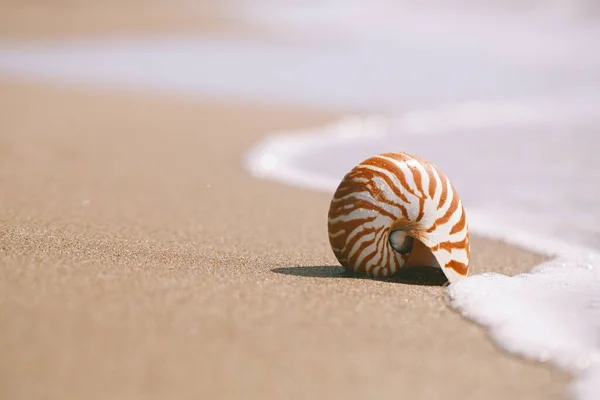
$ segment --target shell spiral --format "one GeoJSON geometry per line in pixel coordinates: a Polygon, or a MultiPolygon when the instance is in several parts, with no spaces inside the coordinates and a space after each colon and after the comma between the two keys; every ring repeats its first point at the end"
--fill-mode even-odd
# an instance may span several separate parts
{"type": "Polygon", "coordinates": [[[338,261],[348,270],[376,277],[390,276],[406,265],[425,249],[429,256],[429,266],[440,266],[450,283],[468,275],[470,248],[468,227],[462,202],[448,178],[431,163],[419,157],[405,153],[385,153],[370,158],[355,166],[341,181],[331,201],[328,217],[328,230],[331,247],[338,261]]]}

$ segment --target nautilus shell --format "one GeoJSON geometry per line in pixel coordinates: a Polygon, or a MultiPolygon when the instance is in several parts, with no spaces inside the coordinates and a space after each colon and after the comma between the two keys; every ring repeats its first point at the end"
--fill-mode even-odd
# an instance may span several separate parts
{"type": "Polygon", "coordinates": [[[468,275],[470,248],[468,227],[462,203],[456,191],[445,175],[431,163],[419,157],[405,153],[386,153],[369,158],[356,166],[342,179],[331,201],[328,217],[329,240],[335,256],[347,270],[376,277],[391,276],[401,268],[425,266],[440,267],[449,281],[453,282],[468,275]]]}

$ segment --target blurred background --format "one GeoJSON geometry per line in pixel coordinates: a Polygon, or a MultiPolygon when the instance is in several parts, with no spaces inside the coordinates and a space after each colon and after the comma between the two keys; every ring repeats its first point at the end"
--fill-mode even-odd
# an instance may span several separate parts
{"type": "Polygon", "coordinates": [[[391,119],[383,136],[357,145],[351,140],[335,147],[315,149],[316,156],[299,157],[299,163],[336,179],[355,162],[371,154],[392,149],[411,151],[436,160],[453,178],[468,204],[497,215],[536,226],[542,232],[590,246],[600,247],[600,212],[596,206],[600,198],[595,184],[600,178],[598,126],[600,77],[599,27],[600,3],[590,0],[435,1],[358,1],[242,1],[204,2],[179,0],[174,2],[150,1],[97,2],[68,1],[32,2],[4,1],[0,7],[0,76],[4,79],[29,79],[87,87],[98,87],[194,98],[242,101],[262,105],[282,105],[338,115],[379,113],[391,119]],[[427,138],[408,134],[410,130],[429,131],[427,138]]]}
{"type": "Polygon", "coordinates": [[[3,1],[0,8],[0,78],[19,79],[192,98],[232,100],[261,105],[282,105],[338,115],[380,113],[390,120],[385,132],[358,145],[351,140],[332,148],[322,147],[298,159],[300,164],[336,178],[358,160],[376,152],[393,149],[413,151],[433,159],[454,178],[467,203],[497,215],[536,226],[539,231],[593,247],[600,247],[598,200],[600,196],[595,184],[600,178],[598,126],[600,77],[599,27],[600,4],[594,0],[428,1],[339,0],[317,1],[132,1],[96,2],[58,1],[44,2],[3,1]],[[429,131],[428,137],[408,134],[412,131],[429,131]]]}

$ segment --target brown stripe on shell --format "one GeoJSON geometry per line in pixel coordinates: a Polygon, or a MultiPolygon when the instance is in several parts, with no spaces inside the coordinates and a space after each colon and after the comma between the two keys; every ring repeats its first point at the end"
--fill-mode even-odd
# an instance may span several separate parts
{"type": "Polygon", "coordinates": [[[459,220],[452,228],[449,233],[451,235],[457,233],[461,231],[465,228],[466,224],[466,215],[462,209],[462,206],[461,209],[461,216],[459,220]]]}
{"type": "Polygon", "coordinates": [[[355,219],[347,221],[340,221],[337,223],[332,224],[331,222],[329,225],[329,230],[332,231],[334,226],[335,225],[340,227],[334,231],[337,232],[341,230],[345,230],[345,234],[340,235],[333,238],[330,235],[329,239],[331,246],[334,250],[340,252],[346,247],[346,243],[349,235],[353,232],[359,227],[367,223],[374,221],[376,217],[372,217],[358,219],[355,219]]]}
{"type": "Polygon", "coordinates": [[[437,180],[434,173],[432,168],[426,168],[429,178],[429,185],[428,189],[430,198],[434,199],[436,189],[437,187],[437,180]]]}
{"type": "Polygon", "coordinates": [[[448,187],[451,183],[445,177],[440,175],[440,176],[442,184],[442,191],[438,204],[437,208],[438,210],[442,208],[445,203],[446,203],[448,194],[448,187]]]}
{"type": "Polygon", "coordinates": [[[440,249],[446,250],[446,251],[450,252],[454,249],[458,249],[463,248],[468,244],[468,239],[465,237],[463,240],[455,242],[449,241],[442,242],[432,247],[431,248],[432,251],[436,251],[440,249]]]}
{"type": "Polygon", "coordinates": [[[392,219],[396,218],[394,215],[382,207],[375,204],[364,199],[353,198],[353,203],[343,203],[340,205],[332,206],[333,213],[341,212],[338,216],[336,213],[336,218],[340,216],[346,216],[350,215],[354,211],[360,209],[364,209],[376,211],[378,213],[392,219]],[[350,204],[354,207],[346,208],[350,204]]]}
{"type": "MultiPolygon", "coordinates": [[[[369,234],[373,233],[373,239],[369,242],[373,243],[375,240],[375,238],[380,229],[372,227],[368,228],[365,228],[357,234],[352,237],[352,238],[347,240],[346,244],[346,248],[349,254],[353,252],[355,254],[349,257],[352,258],[356,254],[360,255],[360,251],[354,251],[354,246],[364,237],[369,234]]],[[[360,246],[359,249],[363,249],[360,246]]],[[[360,244],[362,245],[364,242],[360,244]]]]}
{"type": "MultiPolygon", "coordinates": [[[[380,265],[383,261],[383,259],[385,254],[386,244],[386,240],[389,240],[389,228],[384,228],[381,232],[378,240],[376,246],[375,251],[379,256],[375,262],[373,267],[380,265]],[[380,248],[381,245],[381,250],[380,248]]],[[[369,261],[364,261],[365,263],[369,261]]]]}
{"type": "MultiPolygon", "coordinates": [[[[390,161],[384,158],[378,157],[374,159],[378,162],[382,162],[388,164],[389,168],[386,169],[392,173],[396,172],[395,176],[396,176],[401,184],[405,189],[408,192],[416,197],[419,197],[410,187],[403,172],[397,165],[390,161]]],[[[408,202],[408,200],[404,195],[401,197],[404,201],[408,202]]],[[[406,160],[399,160],[394,157],[389,157],[401,162],[406,160]]],[[[386,154],[383,154],[382,157],[386,157],[386,154]]],[[[365,162],[361,163],[365,165],[365,162]]],[[[366,160],[369,161],[371,160],[366,160]]]]}
{"type": "MultiPolygon", "coordinates": [[[[470,260],[471,249],[470,248],[470,235],[468,229],[466,229],[466,235],[467,243],[466,250],[467,256],[467,260],[470,260]]],[[[464,209],[463,212],[464,214],[464,209]]]]}
{"type": "Polygon", "coordinates": [[[358,259],[362,254],[363,251],[368,247],[375,242],[375,238],[371,239],[373,240],[368,240],[360,244],[359,248],[355,251],[353,255],[349,257],[348,261],[351,263],[355,266],[354,270],[358,272],[367,272],[365,263],[357,264],[358,259]]]}
{"type": "Polygon", "coordinates": [[[386,174],[368,168],[367,166],[371,166],[379,168],[387,171],[397,176],[403,172],[391,161],[385,159],[379,158],[373,158],[364,161],[356,167],[357,169],[365,171],[365,170],[374,175],[376,174],[385,181],[387,185],[391,188],[395,195],[396,195],[403,201],[408,203],[410,201],[408,199],[393,182],[386,174]]]}
{"type": "MultiPolygon", "coordinates": [[[[416,220],[417,222],[421,220],[424,216],[425,206],[425,200],[427,196],[424,189],[423,182],[422,174],[420,170],[415,166],[411,163],[406,163],[413,176],[413,180],[417,189],[422,194],[418,198],[419,202],[419,206],[418,213],[416,220]]],[[[406,161],[412,161],[421,162],[416,158],[408,157],[404,157],[406,161]]]]}
{"type": "MultiPolygon", "coordinates": [[[[368,180],[366,184],[367,189],[374,184],[373,179],[378,178],[382,179],[392,191],[394,194],[402,199],[406,202],[408,202],[408,200],[400,190],[396,186],[390,178],[385,174],[379,171],[372,170],[372,169],[365,168],[358,172],[357,173],[356,177],[363,178],[368,180]]],[[[406,208],[403,204],[391,202],[391,201],[387,199],[379,187],[377,192],[370,192],[371,196],[378,200],[386,202],[386,203],[394,206],[400,208],[402,215],[406,218],[408,218],[408,212],[406,208]]]]}
{"type": "Polygon", "coordinates": [[[450,219],[451,217],[457,209],[460,201],[457,195],[455,194],[454,194],[451,202],[449,207],[446,211],[444,215],[436,220],[434,224],[438,226],[447,223],[450,219]]]}
{"type": "Polygon", "coordinates": [[[466,276],[468,271],[468,267],[466,264],[459,262],[455,260],[452,260],[446,264],[444,268],[448,268],[452,269],[456,272],[461,275],[466,276]]]}
{"type": "Polygon", "coordinates": [[[415,166],[409,163],[407,163],[407,165],[413,176],[413,180],[417,189],[421,194],[421,197],[425,197],[426,195],[424,191],[422,175],[420,170],[415,166]]]}

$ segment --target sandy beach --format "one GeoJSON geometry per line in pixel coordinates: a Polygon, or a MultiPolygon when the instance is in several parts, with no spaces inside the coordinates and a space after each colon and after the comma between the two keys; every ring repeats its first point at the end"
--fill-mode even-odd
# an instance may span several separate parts
{"type": "MultiPolygon", "coordinates": [[[[496,348],[482,329],[448,308],[443,287],[344,277],[329,247],[325,223],[330,196],[251,178],[243,168],[243,154],[269,132],[323,124],[339,116],[324,112],[238,102],[96,89],[3,79],[0,84],[0,397],[4,399],[148,398],[289,399],[323,398],[430,399],[564,399],[569,376],[546,365],[517,359],[496,348]]],[[[51,38],[122,33],[253,33],[207,8],[172,7],[139,13],[136,3],[104,5],[102,13],[83,3],[57,18],[55,10],[24,8],[14,2],[0,6],[0,23],[3,39],[47,40],[51,38]],[[76,24],[57,23],[67,15],[76,24]]],[[[476,237],[472,238],[472,263],[477,272],[492,271],[513,274],[526,271],[544,258],[506,244],[476,237]]]]}

